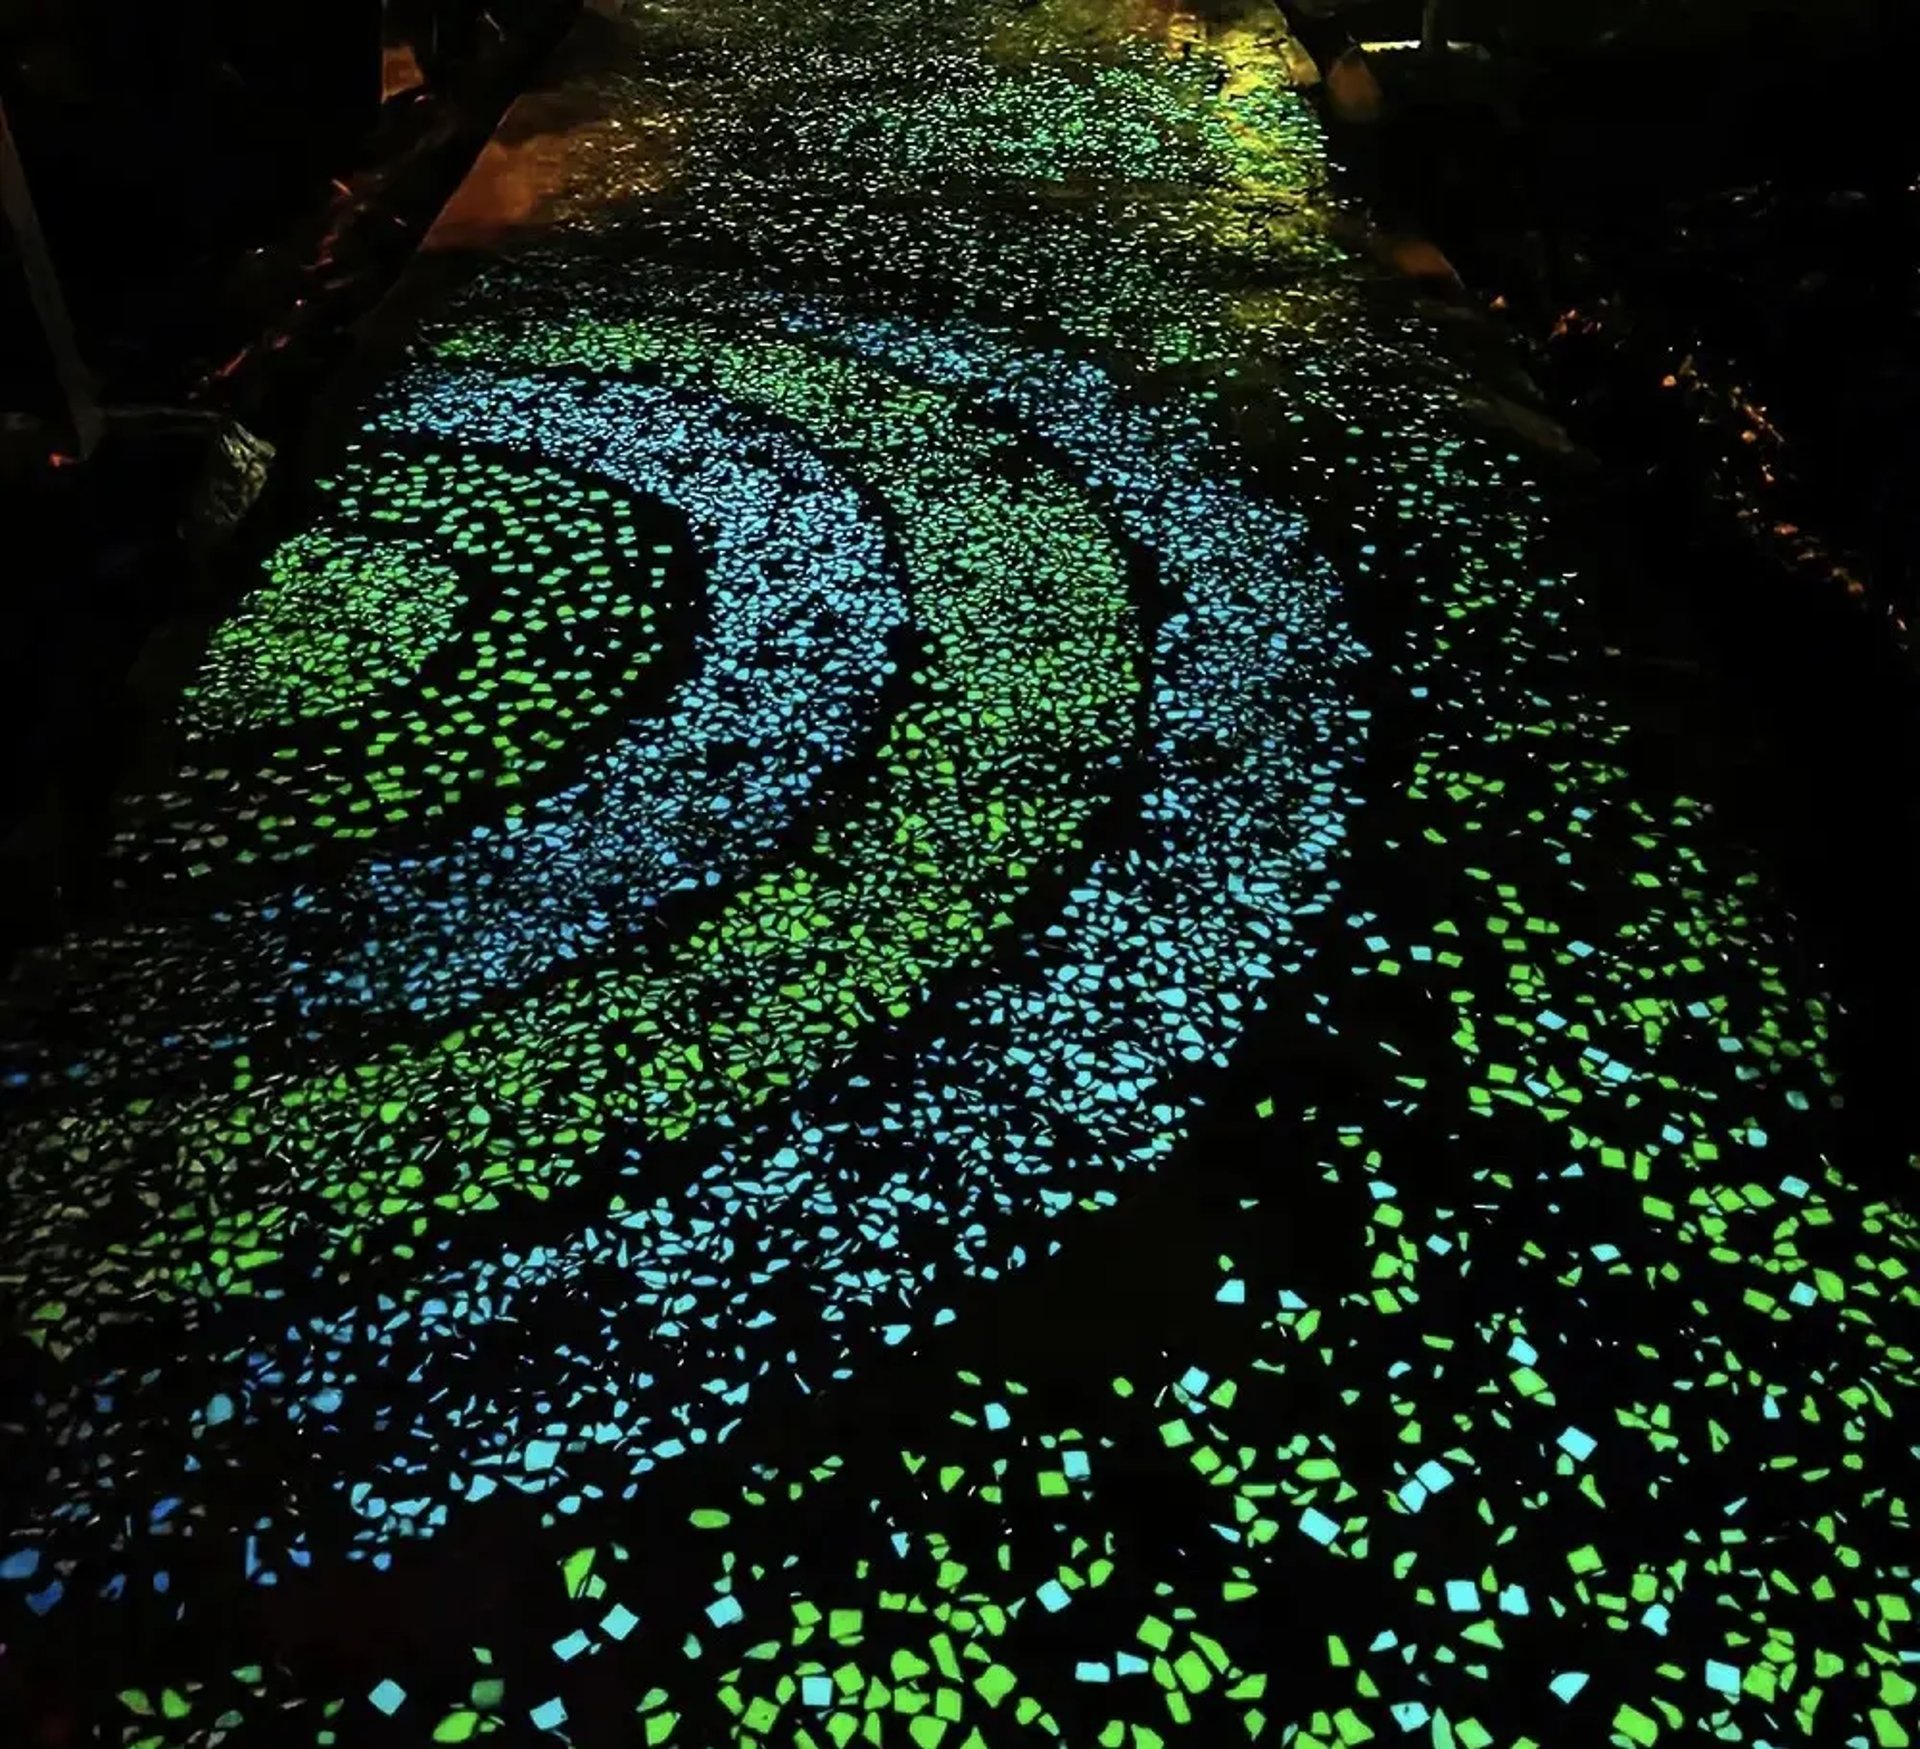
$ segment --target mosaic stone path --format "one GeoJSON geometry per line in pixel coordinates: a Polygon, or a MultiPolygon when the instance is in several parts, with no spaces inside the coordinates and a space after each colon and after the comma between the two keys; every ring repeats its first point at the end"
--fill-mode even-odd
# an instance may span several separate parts
{"type": "Polygon", "coordinates": [[[1274,15],[1084,1],[749,6],[598,7],[450,212],[442,242],[485,242],[207,644],[164,787],[128,799],[109,920],[22,968],[11,990],[1,1275],[10,1327],[0,1579],[0,1713],[7,1743],[914,1745],[1646,1746],[1686,1741],[1904,1749],[1920,1726],[1912,1532],[1915,1225],[1831,1157],[1836,1096],[1822,1004],[1762,877],[1629,734],[1589,667],[1581,607],[1529,464],[1419,298],[1348,255],[1321,135],[1274,15]]]}

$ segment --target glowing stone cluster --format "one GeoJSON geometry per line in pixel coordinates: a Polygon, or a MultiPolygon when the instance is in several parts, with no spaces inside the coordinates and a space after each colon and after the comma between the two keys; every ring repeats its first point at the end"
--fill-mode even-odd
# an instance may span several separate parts
{"type": "Polygon", "coordinates": [[[500,1740],[707,1745],[1465,1745],[1825,1742],[1902,1749],[1913,1731],[1913,1223],[1835,1167],[1826,1030],[1761,885],[1694,801],[1634,770],[1619,713],[1582,682],[1575,583],[1541,557],[1542,495],[1420,306],[1334,249],[1319,133],[1269,27],[1091,5],[753,7],[636,10],[622,64],[580,79],[552,238],[497,260],[427,330],[205,654],[168,785],[129,808],[117,914],[25,969],[12,994],[46,1024],[9,1059],[3,1276],[32,1414],[0,1543],[0,1642],[43,1689],[86,1661],[62,1714],[139,1749],[500,1740]]]}
{"type": "Polygon", "coordinates": [[[171,785],[122,843],[145,864],[173,851],[191,875],[209,873],[213,860],[305,857],[328,838],[368,844],[397,829],[425,826],[486,791],[513,791],[540,780],[637,680],[661,648],[658,619],[631,513],[610,491],[592,492],[552,470],[427,452],[354,453],[324,490],[337,535],[317,531],[294,537],[274,555],[260,597],[216,632],[203,677],[189,692],[183,718],[187,744],[171,785]],[[457,617],[453,605],[468,577],[472,588],[457,617]]]}

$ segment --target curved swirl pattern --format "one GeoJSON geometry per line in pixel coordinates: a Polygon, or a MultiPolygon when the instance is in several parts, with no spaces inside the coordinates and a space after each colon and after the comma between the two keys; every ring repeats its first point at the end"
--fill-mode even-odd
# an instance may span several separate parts
{"type": "MultiPolygon", "coordinates": [[[[796,1284],[817,1304],[801,1365],[834,1371],[862,1331],[898,1343],[949,1275],[990,1279],[1025,1253],[1006,1223],[1073,1205],[1061,1171],[1114,1172],[1165,1156],[1189,1108],[1168,1084],[1191,1064],[1220,1066],[1324,880],[1343,805],[1336,774],[1359,723],[1336,689],[1353,646],[1331,615],[1331,582],[1292,520],[1231,484],[1217,440],[1186,410],[1133,401],[1097,366],[1010,346],[982,329],[900,330],[796,303],[768,331],[731,336],[702,315],[695,281],[686,318],[579,322],[562,337],[451,330],[438,346],[451,363],[402,383],[372,433],[535,453],[684,504],[698,533],[709,496],[645,469],[660,408],[709,405],[709,426],[773,417],[863,484],[900,529],[908,611],[924,646],[913,698],[886,732],[875,777],[783,867],[728,898],[651,972],[572,977],[476,1013],[438,1045],[395,1049],[337,1077],[255,1082],[181,1101],[168,1121],[168,1160],[142,1165],[141,1130],[110,1109],[89,1122],[88,1147],[131,1149],[113,1181],[173,1208],[165,1225],[104,1249],[67,1219],[35,1240],[61,1307],[61,1340],[184,1293],[207,1300],[265,1291],[295,1255],[326,1268],[362,1251],[376,1222],[407,1248],[514,1195],[572,1191],[610,1154],[647,1194],[653,1146],[683,1138],[709,1159],[638,1213],[615,1207],[556,1247],[503,1253],[417,1282],[388,1382],[435,1375],[433,1356],[584,1273],[616,1266],[648,1338],[620,1359],[563,1351],[536,1394],[602,1402],[590,1458],[638,1474],[737,1421],[753,1378],[800,1361],[801,1332],[770,1305],[796,1284]],[[1099,800],[1087,779],[1136,741],[1145,776],[1125,848],[1073,867],[1099,800]],[[1135,704],[1137,616],[1108,521],[1157,571],[1149,693],[1135,704]],[[1014,969],[920,1012],[933,977],[966,965],[1008,928],[1018,937],[1014,969]],[[671,1350],[696,1393],[662,1400],[651,1384],[671,1350]],[[1021,925],[1022,894],[1051,869],[1059,896],[1021,925]],[[876,1122],[835,1117],[851,1086],[876,1122]],[[245,1161],[246,1201],[227,1206],[232,1161],[245,1161]],[[783,1087],[779,1116],[754,1116],[783,1087]]],[[[441,1411],[422,1401],[455,1489],[480,1498],[498,1477],[544,1492],[570,1473],[529,1400],[441,1411]]],[[[365,1309],[313,1321],[291,1349],[251,1350],[230,1393],[242,1421],[349,1413],[356,1384],[337,1361],[365,1309]]],[[[527,829],[472,839],[460,853],[502,928],[538,939],[558,858],[527,857],[527,829]]],[[[429,1527],[401,1450],[354,1492],[370,1552],[429,1527]]],[[[817,549],[840,572],[795,569],[842,620],[874,586],[851,525],[817,549]]],[[[496,950],[479,974],[509,993],[526,968],[496,950]]],[[[407,906],[381,949],[405,964],[407,906]]],[[[603,757],[658,779],[630,744],[603,757]]],[[[689,797],[717,788],[698,767],[678,774],[689,797]]],[[[398,899],[404,865],[384,865],[383,891],[398,899]]],[[[335,969],[310,1001],[355,984],[335,969]]]]}
{"type": "MultiPolygon", "coordinates": [[[[506,816],[477,824],[444,848],[370,859],[333,880],[226,907],[201,927],[134,925],[85,957],[109,1039],[44,1077],[58,1085],[76,1071],[116,1081],[179,1077],[182,1017],[202,1052],[228,1047],[267,1017],[397,1011],[438,1018],[639,935],[666,896],[718,888],[727,867],[769,853],[807,795],[866,740],[906,607],[880,528],[853,485],[783,425],[707,394],[631,383],[605,386],[596,405],[547,410],[543,430],[588,501],[658,500],[685,515],[707,569],[691,668],[662,718],[635,716],[611,746],[584,759],[578,781],[523,796],[506,816]],[[180,1010],[155,1019],[148,1004],[112,999],[159,969],[180,989],[180,1010]],[[618,422],[619,445],[604,442],[607,422],[618,422]]],[[[385,576],[332,536],[298,535],[275,555],[266,599],[215,642],[205,679],[188,700],[189,721],[242,720],[277,671],[297,664],[304,711],[340,683],[312,684],[319,667],[340,662],[340,618],[384,598],[385,576]],[[359,605],[303,619],[297,634],[269,642],[254,630],[325,593],[350,564],[359,605]]],[[[359,657],[383,681],[411,634],[385,617],[359,657]]],[[[372,421],[368,441],[392,441],[432,426],[395,410],[372,421]]],[[[486,524],[454,525],[444,546],[506,562],[488,545],[486,524]]],[[[585,559],[591,599],[593,548],[577,553],[569,524],[540,522],[538,539],[585,559]]],[[[470,491],[442,494],[445,503],[467,507],[497,471],[466,456],[470,491]]],[[[526,418],[501,412],[493,429],[500,439],[533,440],[526,418]]],[[[439,424],[462,428],[458,397],[441,385],[439,424]]],[[[472,724],[452,708],[441,731],[470,741],[472,724]]],[[[397,480],[418,491],[416,457],[396,468],[397,480]]],[[[579,618],[573,602],[561,599],[556,617],[579,618]]]]}
{"type": "Polygon", "coordinates": [[[641,539],[627,504],[548,469],[432,453],[353,455],[326,492],[340,534],[323,525],[280,549],[258,605],[224,625],[183,715],[188,755],[124,845],[137,843],[148,860],[174,850],[191,873],[208,873],[212,860],[305,857],[328,837],[366,844],[397,827],[427,827],[478,791],[515,789],[543,778],[570,743],[563,729],[604,719],[660,652],[658,607],[647,591],[628,588],[626,572],[639,570],[641,539]],[[400,592],[396,569],[407,555],[429,560],[422,587],[400,592]],[[451,613],[455,571],[468,574],[467,613],[457,622],[451,613]],[[351,622],[354,615],[379,616],[377,644],[351,622]],[[369,549],[364,527],[406,546],[369,549]],[[420,688],[418,706],[392,692],[396,680],[420,688]],[[276,623],[292,612],[299,617],[291,639],[276,623]]]}
{"type": "Polygon", "coordinates": [[[1426,314],[1333,247],[1323,154],[1270,20],[1099,4],[636,7],[646,70],[591,73],[584,123],[492,155],[551,191],[548,242],[493,261],[376,395],[337,472],[213,642],[183,709],[184,763],[116,846],[122,910],[35,964],[50,1025],[14,1054],[0,1287],[27,1339],[24,1487],[0,1538],[0,1634],[37,1682],[85,1666],[84,1725],[150,1749],[543,1738],[657,1745],[1358,1744],[1399,1731],[1471,1749],[1592,1741],[1905,1741],[1902,1391],[1912,1389],[1913,1225],[1828,1164],[1826,1027],[1702,805],[1639,784],[1620,723],[1577,676],[1574,590],[1533,541],[1544,499],[1426,314]]]}

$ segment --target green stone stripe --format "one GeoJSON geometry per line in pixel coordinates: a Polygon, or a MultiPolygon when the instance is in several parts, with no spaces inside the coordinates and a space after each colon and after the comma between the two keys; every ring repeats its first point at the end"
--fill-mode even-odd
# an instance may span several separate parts
{"type": "MultiPolygon", "coordinates": [[[[110,1251],[64,1291],[75,1312],[112,1316],[125,1291],[245,1293],[293,1232],[319,1227],[325,1256],[343,1260],[366,1247],[369,1222],[406,1223],[422,1237],[434,1212],[493,1208],[504,1190],[542,1197],[571,1182],[613,1121],[671,1141],[703,1123],[729,1122],[842,1059],[866,1029],[907,1015],[935,975],[982,961],[1025,890],[1080,851],[1088,818],[1105,800],[1095,771],[1117,768],[1130,742],[1141,679],[1123,554],[1080,488],[937,392],[779,340],[738,340],[694,324],[654,322],[484,342],[500,366],[659,370],[784,418],[868,485],[896,520],[924,661],[856,802],[789,867],[758,877],[651,969],[602,971],[551,987],[477,1020],[433,1048],[396,1050],[333,1075],[269,1087],[242,1076],[233,1094],[186,1105],[171,1129],[179,1163],[161,1197],[168,1214],[139,1242],[110,1251]]],[[[86,1147],[119,1152],[154,1121],[118,1112],[87,1126],[86,1147]]]]}

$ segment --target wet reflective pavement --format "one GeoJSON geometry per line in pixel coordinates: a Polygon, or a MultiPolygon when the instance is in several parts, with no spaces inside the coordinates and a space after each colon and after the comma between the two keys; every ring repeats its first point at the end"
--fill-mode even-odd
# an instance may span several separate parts
{"type": "Polygon", "coordinates": [[[592,14],[448,210],[437,245],[472,266],[298,504],[183,698],[170,777],[128,804],[110,921],[24,967],[12,994],[4,1279],[12,1320],[1,1682],[17,1740],[234,1743],[1216,1744],[1908,1743],[1920,1650],[1909,1540],[1914,1224],[1841,1170],[1824,1007],[1759,871],[1636,743],[1588,667],[1579,597],[1513,420],[1464,367],[1438,307],[1344,247],[1322,139],[1275,18],[1081,2],[1016,8],[658,6],[592,14]]]}

